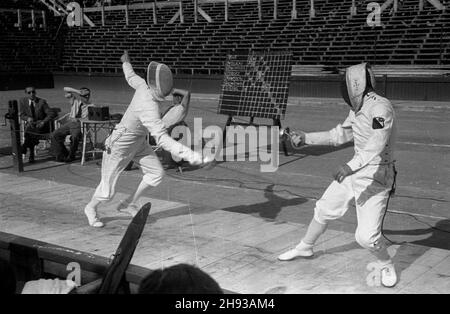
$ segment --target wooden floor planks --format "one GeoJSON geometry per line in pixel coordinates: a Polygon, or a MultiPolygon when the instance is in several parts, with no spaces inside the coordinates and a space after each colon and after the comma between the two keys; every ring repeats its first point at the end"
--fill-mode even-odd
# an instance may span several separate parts
{"type": "MultiPolygon", "coordinates": [[[[447,293],[450,289],[450,251],[414,245],[395,245],[389,248],[394,257],[401,281],[392,289],[367,286],[366,281],[366,265],[372,260],[369,252],[360,248],[355,242],[353,233],[337,230],[328,230],[319,240],[314,258],[300,259],[290,262],[281,262],[276,259],[277,255],[298,243],[307,226],[298,223],[282,222],[233,211],[202,208],[195,205],[149,198],[144,198],[141,203],[152,202],[152,208],[147,225],[136,251],[132,263],[153,269],[180,263],[196,264],[215,278],[224,288],[241,293],[447,293]]],[[[130,221],[130,217],[116,211],[119,200],[127,197],[119,192],[114,200],[99,211],[107,225],[101,229],[95,229],[88,226],[82,209],[93,193],[93,188],[0,173],[0,230],[6,232],[108,257],[114,253],[130,221]]]]}

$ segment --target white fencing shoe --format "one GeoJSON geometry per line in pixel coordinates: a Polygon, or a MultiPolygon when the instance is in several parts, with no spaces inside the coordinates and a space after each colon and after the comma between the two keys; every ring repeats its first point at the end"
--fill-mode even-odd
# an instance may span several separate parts
{"type": "Polygon", "coordinates": [[[99,219],[97,215],[97,213],[95,209],[91,207],[87,206],[86,206],[84,210],[84,212],[88,219],[89,225],[96,228],[100,228],[104,226],[104,225],[99,219]]]}
{"type": "Polygon", "coordinates": [[[138,205],[129,203],[127,201],[121,201],[118,209],[117,209],[119,212],[126,213],[132,216],[133,218],[139,211],[138,205]]]}
{"type": "Polygon", "coordinates": [[[310,257],[314,254],[313,251],[313,245],[309,245],[304,243],[301,241],[296,247],[278,256],[279,261],[289,261],[294,259],[298,257],[310,257]]]}
{"type": "Polygon", "coordinates": [[[382,265],[381,272],[381,282],[383,286],[388,287],[392,287],[396,285],[397,281],[397,276],[394,265],[390,263],[383,266],[382,265]]]}

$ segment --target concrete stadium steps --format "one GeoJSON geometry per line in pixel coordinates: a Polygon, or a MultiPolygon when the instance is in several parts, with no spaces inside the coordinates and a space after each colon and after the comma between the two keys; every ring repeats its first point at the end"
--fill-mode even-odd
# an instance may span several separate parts
{"type": "MultiPolygon", "coordinates": [[[[28,22],[23,21],[23,26],[21,31],[14,27],[16,13],[1,12],[0,17],[1,40],[0,49],[0,71],[5,72],[29,72],[54,70],[58,69],[60,52],[62,42],[58,42],[56,37],[59,20],[49,16],[46,30],[38,27],[34,30],[28,27],[28,22]]],[[[42,23],[37,19],[36,24],[42,23]]]]}
{"type": "MultiPolygon", "coordinates": [[[[144,68],[148,60],[158,60],[167,63],[178,74],[222,74],[226,55],[237,50],[268,49],[292,50],[294,64],[322,64],[339,67],[362,61],[370,61],[378,64],[419,65],[449,64],[448,28],[450,21],[450,13],[437,11],[427,5],[423,12],[417,12],[417,1],[404,1],[397,14],[391,14],[390,8],[382,13],[382,27],[374,29],[366,25],[368,1],[359,2],[357,15],[349,18],[351,0],[345,0],[338,3],[330,0],[316,1],[316,18],[309,19],[309,3],[297,2],[298,17],[295,21],[290,18],[292,6],[291,0],[280,0],[278,7],[278,20],[273,20],[273,1],[264,1],[262,8],[262,21],[258,20],[257,2],[233,3],[229,5],[229,22],[224,22],[224,3],[202,3],[201,8],[213,18],[214,22],[208,23],[199,15],[198,23],[194,23],[193,2],[183,4],[185,23],[167,24],[179,7],[157,8],[158,24],[154,24],[152,10],[129,10],[127,26],[124,11],[105,11],[105,26],[101,26],[101,12],[89,12],[89,17],[96,23],[97,27],[70,28],[63,26],[64,36],[60,36],[59,44],[63,46],[62,51],[55,60],[63,71],[117,73],[121,71],[119,58],[124,49],[129,49],[137,68],[144,68]]],[[[47,33],[41,30],[20,32],[12,27],[9,37],[37,35],[45,39],[43,45],[51,45],[51,35],[56,33],[58,20],[54,19],[52,31],[47,33]]],[[[10,62],[16,68],[21,67],[22,57],[10,62]]],[[[44,49],[44,54],[47,58],[53,52],[44,49]]],[[[49,61],[39,63],[49,67],[49,61]]],[[[29,65],[30,57],[23,56],[29,65]]],[[[38,67],[37,63],[30,66],[38,67]]]]}

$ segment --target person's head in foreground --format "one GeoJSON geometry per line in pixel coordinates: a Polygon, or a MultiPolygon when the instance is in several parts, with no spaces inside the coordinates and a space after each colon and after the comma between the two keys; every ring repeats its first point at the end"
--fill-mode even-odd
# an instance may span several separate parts
{"type": "Polygon", "coordinates": [[[223,292],[219,285],[213,278],[203,271],[194,266],[186,264],[180,264],[154,271],[142,280],[138,292],[140,294],[223,294],[223,292]]]}

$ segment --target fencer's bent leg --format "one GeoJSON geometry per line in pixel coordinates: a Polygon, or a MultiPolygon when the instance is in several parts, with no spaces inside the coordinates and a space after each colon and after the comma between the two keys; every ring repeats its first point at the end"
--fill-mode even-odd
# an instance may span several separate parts
{"type": "Polygon", "coordinates": [[[91,200],[85,208],[85,213],[88,218],[90,225],[96,227],[104,226],[97,217],[97,208],[100,203],[104,201],[109,201],[114,196],[116,183],[120,174],[128,164],[142,145],[143,139],[130,135],[114,131],[111,135],[105,142],[106,146],[110,147],[110,151],[103,152],[101,175],[101,181],[96,190],[91,200]]]}
{"type": "Polygon", "coordinates": [[[297,257],[309,257],[313,255],[313,247],[316,241],[325,230],[326,230],[327,224],[323,224],[318,222],[314,217],[311,221],[307,231],[304,237],[300,242],[295,248],[284,253],[277,258],[282,261],[288,261],[293,259],[297,257]]]}
{"type": "Polygon", "coordinates": [[[146,190],[150,187],[154,187],[159,185],[164,175],[164,171],[159,159],[151,148],[146,142],[141,151],[137,153],[133,160],[141,169],[143,173],[143,178],[136,190],[134,194],[129,196],[126,200],[122,201],[119,210],[124,211],[134,216],[138,211],[141,204],[138,203],[140,198],[146,190]]]}
{"type": "Polygon", "coordinates": [[[345,214],[349,207],[351,201],[354,197],[354,195],[351,176],[347,176],[340,184],[335,180],[331,183],[320,199],[316,203],[314,214],[314,219],[319,223],[323,224],[327,224],[329,221],[339,219],[345,214]]]}
{"type": "Polygon", "coordinates": [[[119,211],[127,213],[134,217],[137,213],[139,210],[140,206],[138,205],[138,201],[145,191],[152,187],[143,180],[141,180],[134,194],[130,195],[127,199],[123,200],[120,201],[120,204],[118,209],[119,211]]]}
{"type": "Polygon", "coordinates": [[[91,200],[87,205],[84,210],[87,217],[90,225],[94,227],[103,227],[104,224],[100,221],[97,215],[97,207],[101,202],[110,200],[115,193],[115,186],[117,182],[119,176],[132,158],[127,158],[121,160],[104,151],[102,162],[102,177],[101,181],[96,190],[91,200]]]}
{"type": "Polygon", "coordinates": [[[138,151],[140,151],[145,139],[144,137],[137,137],[132,134],[122,134],[119,132],[114,131],[112,135],[105,141],[105,146],[110,147],[110,151],[103,152],[101,175],[101,181],[96,190],[93,197],[101,202],[110,200],[114,196],[116,183],[120,175],[125,168],[134,157],[138,151]]]}
{"type": "Polygon", "coordinates": [[[314,217],[311,221],[307,231],[302,241],[304,244],[313,246],[316,242],[319,237],[325,232],[327,225],[327,223],[322,223],[318,222],[314,217]]]}
{"type": "Polygon", "coordinates": [[[384,286],[391,287],[397,283],[397,278],[391,258],[387,250],[388,245],[386,240],[382,236],[382,221],[385,213],[393,178],[390,167],[382,165],[380,166],[372,166],[370,165],[360,173],[356,175],[354,183],[356,200],[355,199],[357,213],[358,225],[355,235],[356,241],[363,247],[367,249],[377,258],[381,273],[381,279],[384,286]]]}
{"type": "Polygon", "coordinates": [[[121,173],[125,168],[131,160],[131,156],[129,157],[122,158],[116,155],[112,151],[109,155],[106,151],[103,154],[101,176],[101,182],[97,187],[93,197],[94,198],[102,202],[111,200],[115,193],[115,187],[118,179],[121,173]]]}
{"type": "Polygon", "coordinates": [[[96,190],[91,200],[87,205],[84,210],[90,225],[94,227],[103,227],[103,223],[99,219],[97,215],[97,207],[101,202],[110,200],[115,193],[115,186],[119,176],[128,163],[131,158],[122,159],[112,152],[110,153],[106,152],[103,152],[101,176],[101,181],[96,190]]]}
{"type": "Polygon", "coordinates": [[[324,193],[322,197],[316,203],[314,218],[311,221],[307,231],[302,240],[295,248],[284,253],[279,256],[278,259],[284,261],[292,260],[297,257],[308,257],[313,255],[313,247],[320,235],[324,233],[326,229],[328,221],[342,217],[348,209],[349,204],[353,197],[353,191],[350,177],[347,177],[340,183],[333,181],[324,193]]]}
{"type": "Polygon", "coordinates": [[[381,253],[386,246],[386,242],[382,237],[381,231],[383,218],[388,200],[391,186],[391,180],[386,177],[386,166],[368,166],[355,175],[354,182],[356,211],[357,213],[358,226],[355,235],[356,241],[363,247],[371,251],[382,259],[385,259],[386,255],[377,255],[380,251],[381,253]]]}

